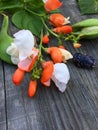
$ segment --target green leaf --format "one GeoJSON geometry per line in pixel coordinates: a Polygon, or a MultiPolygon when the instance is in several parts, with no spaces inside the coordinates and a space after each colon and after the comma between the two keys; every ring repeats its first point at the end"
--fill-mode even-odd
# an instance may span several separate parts
{"type": "Polygon", "coordinates": [[[23,10],[16,12],[12,17],[12,21],[16,26],[17,27],[20,29],[27,29],[31,31],[31,32],[37,36],[39,36],[41,31],[43,27],[43,24],[39,16],[37,16],[33,14],[32,15],[26,11],[24,10],[23,10]]]}
{"type": "Polygon", "coordinates": [[[46,11],[44,7],[44,2],[43,4],[42,0],[32,0],[32,2],[28,2],[27,4],[27,8],[30,9],[30,10],[40,14],[44,14],[45,16],[46,12],[46,11]]]}
{"type": "Polygon", "coordinates": [[[18,0],[8,1],[10,0],[3,0],[1,1],[0,2],[0,11],[5,10],[19,8],[23,8],[23,5],[25,5],[18,0]],[[17,4],[16,5],[16,3],[17,3],[17,4]]]}
{"type": "Polygon", "coordinates": [[[80,8],[81,13],[84,14],[94,14],[98,13],[98,0],[75,0],[78,1],[78,4],[80,8]]]}

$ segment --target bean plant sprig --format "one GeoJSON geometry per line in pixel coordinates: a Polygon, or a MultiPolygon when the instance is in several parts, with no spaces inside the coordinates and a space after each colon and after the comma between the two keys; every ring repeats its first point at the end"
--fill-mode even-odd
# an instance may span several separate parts
{"type": "Polygon", "coordinates": [[[69,70],[68,69],[66,64],[67,60],[72,59],[74,59],[74,62],[76,66],[81,67],[91,68],[93,67],[95,63],[95,59],[93,57],[89,56],[82,55],[79,53],[74,56],[66,49],[65,50],[66,43],[67,45],[66,41],[68,41],[72,44],[75,49],[81,47],[80,39],[85,38],[94,38],[98,37],[98,19],[89,19],[82,21],[79,22],[72,25],[70,21],[69,17],[65,17],[59,10],[63,3],[58,0],[17,0],[17,4],[16,5],[16,0],[11,1],[5,0],[6,1],[1,0],[0,3],[0,14],[4,17],[1,29],[0,36],[0,59],[8,63],[17,65],[17,68],[12,77],[12,81],[16,86],[20,85],[24,77],[25,73],[30,73],[30,81],[28,87],[28,96],[32,98],[35,94],[37,89],[37,80],[40,80],[41,84],[42,84],[48,88],[51,84],[51,79],[55,84],[61,92],[65,92],[66,86],[70,78],[69,70]],[[13,25],[14,25],[20,30],[11,36],[8,33],[9,16],[10,14],[13,25]],[[58,40],[56,45],[54,46],[50,46],[51,40],[52,40],[51,35],[57,39],[58,40]],[[49,59],[44,59],[43,53],[42,51],[49,56],[49,59]],[[39,39],[38,41],[35,39],[39,39]]]}

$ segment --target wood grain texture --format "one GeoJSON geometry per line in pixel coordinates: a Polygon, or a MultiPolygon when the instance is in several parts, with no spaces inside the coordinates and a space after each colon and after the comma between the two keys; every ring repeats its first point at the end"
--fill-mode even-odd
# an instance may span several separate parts
{"type": "Polygon", "coordinates": [[[4,76],[4,70],[2,61],[0,61],[0,129],[3,130],[1,129],[6,130],[6,103],[5,98],[6,100],[6,96],[5,91],[6,93],[4,80],[5,79],[4,76]]]}
{"type": "MultiPolygon", "coordinates": [[[[96,66],[92,70],[80,69],[74,66],[74,65],[71,60],[67,62],[67,65],[69,69],[71,77],[66,90],[64,93],[60,93],[52,81],[51,83],[51,87],[50,88],[46,88],[38,82],[37,92],[34,98],[30,99],[28,98],[27,93],[28,86],[29,80],[29,74],[26,74],[23,81],[21,85],[17,87],[12,83],[12,76],[16,68],[16,66],[10,65],[0,61],[0,130],[98,130],[98,39],[93,39],[95,40],[81,40],[82,46],[80,49],[74,49],[70,42],[66,42],[65,45],[68,50],[73,54],[77,52],[85,53],[94,56],[96,60],[96,66]]],[[[60,0],[64,2],[63,3],[61,10],[64,16],[68,17],[69,15],[72,24],[76,22],[80,21],[84,19],[94,17],[98,18],[98,15],[81,15],[79,9],[75,0],[60,0]]],[[[9,33],[12,35],[13,33],[17,31],[17,29],[10,23],[9,29],[9,33]]],[[[53,39],[52,43],[56,42],[53,39]]]]}

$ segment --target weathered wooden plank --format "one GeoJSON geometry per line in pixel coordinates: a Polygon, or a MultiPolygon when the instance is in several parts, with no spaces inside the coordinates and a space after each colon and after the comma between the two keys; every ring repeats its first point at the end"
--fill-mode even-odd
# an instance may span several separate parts
{"type": "Polygon", "coordinates": [[[6,110],[7,114],[6,112],[7,120],[8,130],[13,130],[11,129],[16,130],[16,129],[19,130],[28,130],[28,127],[26,121],[26,116],[25,109],[23,104],[22,93],[22,85],[25,86],[27,85],[25,84],[26,85],[22,84],[20,86],[16,87],[12,82],[12,76],[16,68],[16,66],[5,64],[4,68],[5,74],[5,78],[6,94],[6,110]],[[11,69],[8,69],[9,68],[11,69]]]}
{"type": "Polygon", "coordinates": [[[0,62],[0,128],[1,130],[5,130],[6,128],[6,108],[5,110],[6,104],[5,100],[6,96],[5,93],[6,89],[5,91],[4,80],[4,74],[3,70],[4,72],[3,68],[3,64],[1,60],[0,62]]]}
{"type": "MultiPolygon", "coordinates": [[[[81,73],[78,69],[78,71],[76,70],[71,73],[73,73],[72,75],[73,81],[72,79],[73,83],[73,86],[71,86],[72,90],[71,97],[73,94],[73,98],[70,98],[76,101],[74,102],[78,105],[73,105],[76,107],[76,110],[82,121],[81,120],[81,124],[83,120],[83,123],[85,120],[86,127],[88,127],[90,129],[97,129],[98,126],[94,125],[97,124],[98,120],[97,121],[98,117],[98,109],[94,102],[93,102],[91,93],[89,93],[89,92],[87,81],[88,83],[87,79],[88,80],[86,76],[85,78],[84,76],[85,80],[79,77],[82,75],[83,76],[85,75],[85,72],[81,73]],[[78,113],[80,110],[80,114],[78,113]],[[78,106],[79,109],[77,109],[78,106]],[[75,72],[75,76],[74,74],[75,72]]],[[[83,124],[82,126],[84,126],[83,124]]],[[[91,87],[91,84],[90,85],[91,87]]]]}
{"type": "MultiPolygon", "coordinates": [[[[73,54],[77,52],[81,52],[82,53],[91,55],[95,57],[96,61],[96,65],[94,69],[96,71],[91,71],[91,73],[90,74],[86,72],[88,74],[83,73],[83,75],[88,76],[88,82],[90,82],[89,89],[88,91],[90,91],[92,95],[92,97],[95,99],[93,100],[96,104],[97,106],[98,104],[98,98],[97,94],[98,95],[97,91],[98,89],[97,85],[98,81],[97,78],[98,80],[97,76],[98,68],[97,69],[98,65],[98,56],[97,58],[98,52],[98,39],[94,39],[90,40],[82,40],[79,42],[83,44],[81,48],[77,50],[78,49],[75,49],[69,45],[68,48],[73,54]],[[92,83],[92,87],[90,86],[92,83]]],[[[89,18],[98,18],[98,15],[81,15],[80,11],[79,10],[78,8],[77,10],[77,4],[75,0],[71,0],[71,1],[64,2],[64,4],[63,11],[65,15],[66,13],[68,17],[68,13],[71,19],[72,23],[72,24],[81,20],[89,18]],[[70,9],[67,8],[69,7],[70,9]]],[[[85,72],[84,69],[83,72],[85,72]]]]}
{"type": "Polygon", "coordinates": [[[3,121],[0,125],[0,130],[6,130],[6,123],[4,122],[3,124],[3,121]]]}
{"type": "Polygon", "coordinates": [[[11,120],[8,121],[8,130],[29,130],[28,127],[27,123],[26,125],[26,120],[25,116],[21,117],[15,119],[15,118],[11,120]]]}

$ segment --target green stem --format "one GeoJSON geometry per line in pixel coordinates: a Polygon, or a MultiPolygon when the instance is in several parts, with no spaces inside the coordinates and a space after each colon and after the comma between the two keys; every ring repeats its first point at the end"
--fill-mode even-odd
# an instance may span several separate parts
{"type": "Polygon", "coordinates": [[[26,3],[26,0],[24,0],[24,3],[26,3]]]}
{"type": "Polygon", "coordinates": [[[42,51],[41,53],[42,45],[42,39],[43,35],[43,31],[42,29],[40,37],[41,41],[40,39],[39,50],[39,54],[38,59],[39,61],[43,61],[42,56],[42,51]]]}
{"type": "Polygon", "coordinates": [[[44,50],[43,51],[47,52],[47,48],[46,48],[42,46],[40,47],[44,50]]]}
{"type": "Polygon", "coordinates": [[[55,33],[50,29],[48,27],[42,17],[41,19],[46,29],[53,35],[58,38],[58,35],[55,33]]]}
{"type": "Polygon", "coordinates": [[[40,17],[45,16],[45,14],[41,14],[35,13],[35,12],[30,10],[25,7],[25,10],[28,11],[28,12],[40,17]]]}
{"type": "Polygon", "coordinates": [[[40,35],[41,39],[40,37],[41,41],[40,39],[39,51],[39,58],[41,55],[41,49],[42,43],[43,31],[41,31],[41,37],[40,35]]]}

